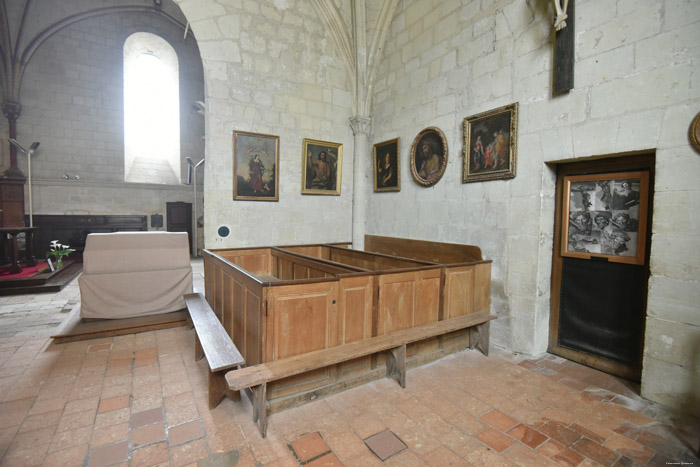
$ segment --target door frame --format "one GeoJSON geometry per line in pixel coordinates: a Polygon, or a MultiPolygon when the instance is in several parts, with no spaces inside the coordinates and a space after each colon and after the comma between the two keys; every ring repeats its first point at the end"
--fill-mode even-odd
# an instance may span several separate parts
{"type": "Polygon", "coordinates": [[[646,271],[644,306],[644,322],[642,328],[642,334],[645,330],[648,288],[649,262],[651,247],[651,221],[653,216],[654,174],[656,153],[654,149],[629,153],[608,155],[576,160],[571,162],[561,161],[555,164],[556,174],[555,207],[550,304],[549,339],[548,352],[587,366],[637,382],[641,380],[644,339],[641,335],[640,359],[634,367],[576,350],[559,346],[559,324],[563,258],[561,254],[562,219],[564,180],[564,176],[643,170],[649,172],[649,199],[647,221],[647,246],[644,266],[646,271]]]}

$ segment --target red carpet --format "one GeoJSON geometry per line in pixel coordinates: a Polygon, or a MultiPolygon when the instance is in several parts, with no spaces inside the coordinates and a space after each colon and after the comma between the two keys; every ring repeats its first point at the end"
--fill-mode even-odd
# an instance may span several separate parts
{"type": "Polygon", "coordinates": [[[46,261],[41,261],[36,266],[28,267],[23,267],[21,272],[16,274],[10,274],[7,268],[0,271],[0,280],[28,278],[45,271],[49,269],[49,267],[46,261]]]}

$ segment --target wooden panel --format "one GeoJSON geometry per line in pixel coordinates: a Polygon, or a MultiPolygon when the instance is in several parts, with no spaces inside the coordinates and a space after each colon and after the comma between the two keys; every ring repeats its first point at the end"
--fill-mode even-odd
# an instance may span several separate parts
{"type": "Polygon", "coordinates": [[[337,262],[372,270],[379,270],[403,268],[413,268],[428,265],[424,262],[421,262],[404,259],[356,250],[352,250],[341,248],[331,247],[331,260],[337,262]]]}
{"type": "Polygon", "coordinates": [[[212,307],[218,319],[222,321],[223,297],[223,276],[224,274],[222,268],[217,268],[215,272],[214,285],[214,305],[212,307]]]}
{"type": "Polygon", "coordinates": [[[232,283],[233,319],[233,331],[232,338],[237,347],[248,361],[251,361],[252,356],[248,355],[248,344],[246,340],[246,327],[245,300],[246,294],[245,287],[241,281],[234,277],[232,283]]]}
{"type": "Polygon", "coordinates": [[[280,279],[285,280],[290,280],[294,278],[294,267],[293,263],[286,258],[276,257],[278,266],[277,275],[280,279]]]}
{"type": "Polygon", "coordinates": [[[339,281],[339,308],[341,316],[342,328],[340,343],[348,343],[370,337],[372,329],[372,310],[373,300],[372,293],[374,289],[374,276],[360,276],[362,277],[344,278],[339,281]]]}
{"type": "Polygon", "coordinates": [[[482,254],[479,247],[472,245],[467,245],[427,241],[370,235],[366,235],[364,249],[369,252],[374,252],[403,257],[444,264],[462,263],[482,260],[482,254]]]}
{"type": "Polygon", "coordinates": [[[417,288],[417,305],[414,314],[413,327],[438,321],[439,311],[441,280],[441,269],[437,268],[430,270],[424,270],[416,273],[417,288]]]}
{"type": "Polygon", "coordinates": [[[233,277],[225,272],[224,271],[223,296],[223,308],[221,318],[222,325],[233,341],[234,334],[234,322],[233,318],[234,314],[233,305],[233,277]]]}
{"type": "Polygon", "coordinates": [[[445,281],[445,319],[459,316],[474,312],[474,274],[475,270],[474,266],[467,266],[465,267],[459,267],[447,268],[445,272],[446,276],[445,281]]]}
{"type": "Polygon", "coordinates": [[[307,266],[299,264],[294,264],[293,267],[293,279],[304,279],[308,278],[308,273],[309,269],[307,266]]]}
{"type": "Polygon", "coordinates": [[[474,291],[474,312],[490,312],[490,296],[491,274],[491,263],[485,263],[483,264],[479,264],[475,266],[474,291]]]}
{"type": "Polygon", "coordinates": [[[262,346],[263,348],[262,335],[263,318],[262,313],[262,299],[260,293],[262,289],[256,291],[246,286],[245,303],[245,356],[247,364],[254,364],[253,362],[263,363],[262,346]]]}
{"type": "MultiPolygon", "coordinates": [[[[266,361],[272,361],[338,345],[340,324],[338,314],[338,282],[323,282],[270,288],[268,298],[268,309],[269,317],[267,333],[267,347],[272,350],[266,357],[266,361]]],[[[324,385],[335,378],[336,368],[323,368],[308,373],[280,380],[271,386],[270,393],[274,398],[324,385]]]]}
{"type": "Polygon", "coordinates": [[[414,323],[414,315],[416,303],[416,272],[407,272],[409,273],[387,274],[379,275],[379,289],[378,314],[377,321],[378,325],[377,334],[381,335],[413,327],[414,323]]]}

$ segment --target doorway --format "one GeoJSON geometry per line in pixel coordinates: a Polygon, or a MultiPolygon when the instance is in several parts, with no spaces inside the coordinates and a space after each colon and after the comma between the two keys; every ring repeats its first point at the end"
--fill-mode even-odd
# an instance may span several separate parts
{"type": "Polygon", "coordinates": [[[172,232],[187,232],[189,241],[190,255],[193,255],[193,244],[192,240],[193,236],[192,231],[192,204],[185,202],[167,202],[166,205],[167,231],[172,232]]]}
{"type": "Polygon", "coordinates": [[[557,172],[549,346],[549,353],[637,382],[641,379],[642,362],[648,286],[655,157],[653,152],[642,153],[561,164],[557,165],[557,172]]]}

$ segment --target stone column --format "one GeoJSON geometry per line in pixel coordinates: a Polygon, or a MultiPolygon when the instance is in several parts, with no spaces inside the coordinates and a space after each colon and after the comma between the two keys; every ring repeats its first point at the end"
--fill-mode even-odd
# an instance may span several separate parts
{"type": "Polygon", "coordinates": [[[350,123],[354,136],[353,173],[353,192],[352,215],[352,235],[353,249],[361,251],[364,247],[367,195],[369,187],[366,168],[367,166],[366,162],[371,155],[369,149],[369,139],[368,139],[371,123],[371,118],[360,116],[355,116],[350,118],[350,123]]]}

